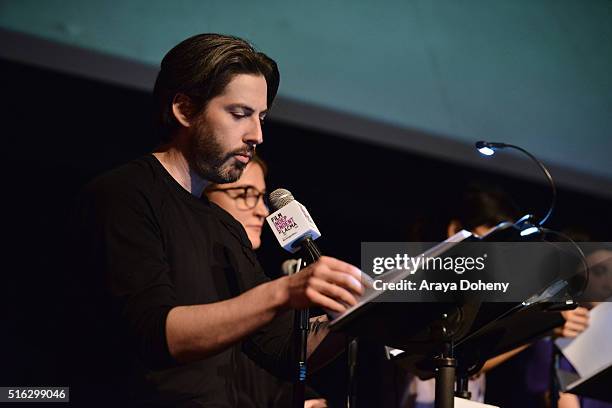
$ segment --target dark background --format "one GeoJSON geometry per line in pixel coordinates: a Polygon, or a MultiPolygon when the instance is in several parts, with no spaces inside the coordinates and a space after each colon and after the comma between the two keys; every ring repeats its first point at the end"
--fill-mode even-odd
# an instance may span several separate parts
{"type": "MultiPolygon", "coordinates": [[[[3,149],[4,175],[4,242],[2,344],[2,365],[0,383],[4,385],[54,385],[63,357],[57,354],[63,340],[60,332],[66,288],[63,278],[65,264],[59,253],[71,253],[63,238],[74,195],[86,181],[106,170],[151,151],[158,142],[151,131],[151,94],[0,60],[1,69],[3,149]]],[[[445,237],[446,225],[465,183],[475,179],[493,182],[504,188],[524,211],[540,215],[546,210],[550,197],[547,185],[508,177],[388,148],[357,142],[338,135],[329,134],[274,121],[273,112],[264,129],[265,143],[258,150],[269,165],[268,191],[281,187],[286,188],[309,209],[323,235],[319,242],[324,253],[359,265],[361,241],[441,240],[445,237]]],[[[594,240],[611,241],[611,200],[559,188],[558,207],[548,225],[556,230],[576,225],[591,233],[594,240]]],[[[271,233],[265,230],[260,256],[265,267],[275,275],[282,260],[288,257],[277,245],[271,233]]]]}

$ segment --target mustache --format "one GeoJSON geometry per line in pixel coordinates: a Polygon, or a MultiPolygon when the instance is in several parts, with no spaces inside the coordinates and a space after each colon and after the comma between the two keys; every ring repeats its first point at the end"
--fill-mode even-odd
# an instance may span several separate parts
{"type": "Polygon", "coordinates": [[[229,154],[229,156],[238,155],[242,155],[249,156],[251,159],[255,153],[255,146],[251,146],[249,145],[244,148],[233,151],[229,154]]]}

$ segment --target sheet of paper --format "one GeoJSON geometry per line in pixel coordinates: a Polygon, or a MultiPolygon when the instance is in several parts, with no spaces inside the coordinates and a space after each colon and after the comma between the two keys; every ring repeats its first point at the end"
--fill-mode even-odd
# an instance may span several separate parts
{"type": "Polygon", "coordinates": [[[599,370],[612,364],[612,302],[603,302],[590,311],[590,316],[589,327],[582,333],[574,339],[558,338],[556,343],[564,355],[576,370],[580,377],[588,377],[599,370]]]}

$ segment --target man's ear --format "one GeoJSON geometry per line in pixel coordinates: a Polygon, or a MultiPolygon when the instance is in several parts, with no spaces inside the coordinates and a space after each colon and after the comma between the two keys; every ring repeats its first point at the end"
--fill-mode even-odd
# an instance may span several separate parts
{"type": "Polygon", "coordinates": [[[451,237],[462,229],[462,226],[460,221],[456,219],[452,219],[448,225],[447,230],[447,237],[451,237]]]}
{"type": "Polygon", "coordinates": [[[173,98],[172,107],[172,111],[174,116],[179,123],[184,127],[190,127],[194,118],[194,114],[195,108],[192,100],[186,95],[181,93],[177,93],[173,98]]]}

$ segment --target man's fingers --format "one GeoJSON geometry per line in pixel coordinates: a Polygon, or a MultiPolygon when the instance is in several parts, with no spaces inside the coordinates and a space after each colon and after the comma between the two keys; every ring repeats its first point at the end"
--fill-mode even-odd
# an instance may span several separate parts
{"type": "Polygon", "coordinates": [[[324,256],[319,259],[319,261],[328,266],[332,270],[345,273],[350,275],[354,277],[358,281],[360,281],[362,276],[362,272],[356,267],[350,264],[335,258],[324,256]]]}
{"type": "Polygon", "coordinates": [[[335,300],[340,301],[350,306],[356,305],[357,301],[353,295],[348,291],[342,287],[316,277],[312,277],[309,284],[322,294],[335,300]]]}
{"type": "Polygon", "coordinates": [[[322,257],[321,259],[296,275],[296,283],[301,282],[296,288],[297,290],[301,286],[302,290],[306,289],[305,294],[309,301],[314,303],[320,306],[336,312],[343,312],[349,307],[357,304],[357,296],[364,294],[364,288],[360,281],[361,273],[358,269],[349,264],[334,258],[326,257],[322,257]]]}
{"type": "MultiPolygon", "coordinates": [[[[357,274],[353,273],[347,273],[343,271],[335,269],[329,265],[322,263],[314,270],[314,275],[316,277],[340,286],[358,295],[362,295],[364,292],[364,287],[359,278],[354,276],[360,276],[361,271],[357,274]]],[[[350,268],[357,269],[352,267],[350,268]]]]}
{"type": "Polygon", "coordinates": [[[311,302],[325,309],[340,313],[344,312],[347,308],[340,303],[330,298],[325,296],[313,288],[308,288],[306,291],[306,295],[311,302]]]}
{"type": "Polygon", "coordinates": [[[351,275],[339,272],[336,272],[329,270],[322,269],[324,270],[317,271],[320,272],[316,276],[321,279],[341,287],[352,292],[357,295],[362,295],[364,290],[364,289],[361,283],[351,275]]]}

